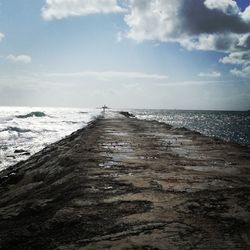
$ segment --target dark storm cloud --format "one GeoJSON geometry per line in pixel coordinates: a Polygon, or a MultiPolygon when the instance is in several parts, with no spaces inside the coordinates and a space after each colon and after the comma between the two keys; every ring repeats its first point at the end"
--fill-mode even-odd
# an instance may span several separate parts
{"type": "MultiPolygon", "coordinates": [[[[219,9],[210,9],[203,3],[206,1],[189,0],[185,0],[182,5],[180,9],[180,17],[182,18],[183,30],[192,35],[197,35],[203,33],[209,33],[207,34],[215,33],[219,33],[230,32],[238,34],[246,33],[250,32],[250,22],[246,22],[240,15],[232,10],[228,9],[226,13],[219,9]]],[[[220,40],[219,45],[220,45],[224,42],[220,40]]],[[[224,41],[225,43],[228,41],[224,41]]]]}

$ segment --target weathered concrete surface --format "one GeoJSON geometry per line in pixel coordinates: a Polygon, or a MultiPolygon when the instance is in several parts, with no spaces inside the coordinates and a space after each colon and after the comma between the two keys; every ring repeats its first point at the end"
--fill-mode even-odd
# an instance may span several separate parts
{"type": "Polygon", "coordinates": [[[116,115],[112,118],[99,119],[88,127],[45,149],[27,160],[1,173],[0,178],[0,249],[160,249],[250,249],[250,178],[250,150],[239,146],[206,137],[184,129],[176,129],[160,123],[133,119],[116,115]]]}

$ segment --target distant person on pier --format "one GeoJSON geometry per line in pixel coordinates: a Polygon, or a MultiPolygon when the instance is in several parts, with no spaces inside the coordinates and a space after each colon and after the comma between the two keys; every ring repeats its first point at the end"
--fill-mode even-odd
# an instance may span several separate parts
{"type": "Polygon", "coordinates": [[[102,107],[103,111],[101,112],[105,113],[106,109],[110,109],[105,105],[102,107]]]}

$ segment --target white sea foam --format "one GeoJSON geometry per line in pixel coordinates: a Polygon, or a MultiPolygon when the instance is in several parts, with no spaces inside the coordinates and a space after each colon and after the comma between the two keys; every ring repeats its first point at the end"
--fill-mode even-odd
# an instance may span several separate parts
{"type": "Polygon", "coordinates": [[[92,120],[96,118],[100,114],[100,110],[94,109],[82,109],[60,108],[45,108],[37,107],[33,108],[21,107],[0,107],[0,170],[5,168],[29,157],[27,153],[34,154],[46,146],[70,134],[74,131],[87,125],[92,120]],[[17,150],[22,150],[21,153],[14,153],[19,151],[17,150]]]}

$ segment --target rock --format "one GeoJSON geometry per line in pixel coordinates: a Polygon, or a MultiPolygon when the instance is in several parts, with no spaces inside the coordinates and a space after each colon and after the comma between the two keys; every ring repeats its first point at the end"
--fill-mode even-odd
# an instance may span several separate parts
{"type": "Polygon", "coordinates": [[[135,115],[131,113],[123,111],[119,112],[120,114],[128,118],[135,118],[135,115]]]}
{"type": "Polygon", "coordinates": [[[17,149],[13,152],[16,154],[25,155],[30,155],[30,153],[28,151],[20,149],[21,150],[17,149]]]}

